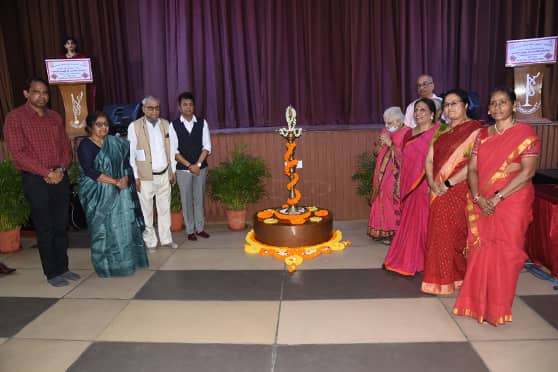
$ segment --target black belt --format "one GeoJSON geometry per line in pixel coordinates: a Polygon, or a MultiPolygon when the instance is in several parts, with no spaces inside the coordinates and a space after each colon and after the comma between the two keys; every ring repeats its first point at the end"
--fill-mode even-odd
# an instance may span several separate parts
{"type": "Polygon", "coordinates": [[[153,175],[161,175],[167,172],[168,167],[168,165],[165,169],[159,172],[152,172],[153,175]]]}

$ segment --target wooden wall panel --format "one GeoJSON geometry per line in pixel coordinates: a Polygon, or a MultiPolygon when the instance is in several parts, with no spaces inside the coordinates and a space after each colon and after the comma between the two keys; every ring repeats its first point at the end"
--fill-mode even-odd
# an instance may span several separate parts
{"type": "Polygon", "coordinates": [[[541,139],[542,143],[541,153],[538,168],[541,169],[558,169],[558,123],[552,124],[543,124],[533,125],[538,135],[541,139]]]}
{"type": "MultiPolygon", "coordinates": [[[[356,185],[350,178],[355,171],[357,155],[364,151],[371,151],[375,139],[379,132],[380,126],[368,126],[358,129],[353,129],[314,131],[303,131],[302,137],[297,141],[296,158],[303,161],[303,168],[297,170],[301,179],[297,187],[302,193],[301,205],[316,205],[332,210],[336,219],[368,219],[369,207],[364,199],[356,195],[356,185]]],[[[272,176],[268,181],[268,196],[258,204],[249,206],[249,215],[260,209],[278,206],[286,202],[287,196],[286,186],[288,179],[283,173],[283,158],[285,140],[276,132],[264,132],[232,134],[228,133],[212,133],[212,153],[209,159],[209,167],[214,166],[229,156],[235,144],[247,144],[249,152],[264,159],[268,165],[272,176]]],[[[542,140],[542,149],[539,166],[540,170],[558,168],[558,122],[551,125],[533,125],[542,140]]],[[[206,221],[211,222],[222,222],[226,219],[222,206],[206,199],[206,221]]]]}
{"type": "MultiPolygon", "coordinates": [[[[332,210],[336,219],[362,219],[368,216],[369,207],[364,199],[356,195],[356,186],[351,177],[355,170],[356,158],[361,152],[372,149],[372,144],[380,130],[369,128],[360,130],[334,131],[305,131],[298,141],[294,156],[302,162],[303,167],[297,170],[300,180],[297,187],[302,193],[301,205],[316,205],[332,210]]],[[[268,182],[268,196],[258,204],[249,206],[249,214],[263,208],[280,206],[285,203],[288,196],[286,189],[288,179],[283,172],[283,158],[286,141],[276,132],[246,134],[212,134],[212,153],[208,161],[211,168],[228,157],[235,144],[246,144],[250,153],[265,159],[272,175],[268,182]]],[[[210,222],[225,221],[225,216],[223,207],[206,199],[206,220],[210,222]]]]}

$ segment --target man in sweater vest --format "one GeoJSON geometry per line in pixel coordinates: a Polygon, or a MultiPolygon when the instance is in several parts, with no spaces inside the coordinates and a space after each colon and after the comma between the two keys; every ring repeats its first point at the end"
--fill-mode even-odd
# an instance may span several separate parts
{"type": "Polygon", "coordinates": [[[149,252],[155,252],[158,241],[153,225],[153,200],[155,196],[157,212],[157,223],[160,245],[175,249],[179,246],[173,241],[170,229],[171,225],[170,208],[171,184],[175,183],[176,162],[173,157],[177,149],[172,147],[170,138],[174,130],[167,120],[159,118],[160,108],[160,103],[158,99],[152,96],[148,96],[142,100],[144,116],[130,124],[128,128],[128,139],[130,143],[130,163],[134,173],[141,206],[146,226],[142,236],[149,252]]]}
{"type": "Polygon", "coordinates": [[[204,229],[204,203],[205,185],[207,174],[207,158],[211,151],[211,141],[207,122],[203,118],[194,116],[195,103],[193,94],[183,91],[178,98],[178,105],[181,116],[172,123],[171,141],[178,150],[176,154],[177,167],[177,181],[179,185],[187,236],[189,240],[193,241],[197,240],[197,236],[204,238],[209,238],[209,234],[204,229]]]}

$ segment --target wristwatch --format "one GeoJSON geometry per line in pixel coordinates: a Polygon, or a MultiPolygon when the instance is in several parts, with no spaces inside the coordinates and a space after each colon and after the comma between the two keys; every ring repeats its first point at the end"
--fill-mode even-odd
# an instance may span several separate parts
{"type": "Polygon", "coordinates": [[[202,167],[202,164],[203,163],[200,162],[196,163],[196,165],[199,169],[200,168],[202,167]]]}

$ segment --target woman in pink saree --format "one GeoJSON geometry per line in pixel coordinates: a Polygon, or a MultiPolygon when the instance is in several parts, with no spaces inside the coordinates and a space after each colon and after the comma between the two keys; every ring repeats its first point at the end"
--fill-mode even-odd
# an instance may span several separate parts
{"type": "Polygon", "coordinates": [[[404,126],[404,115],[399,107],[390,107],[384,111],[383,117],[386,124],[379,137],[378,143],[381,147],[377,155],[375,168],[373,178],[373,184],[371,194],[371,205],[367,234],[375,240],[380,240],[389,245],[393,236],[399,227],[400,208],[399,205],[399,177],[401,157],[401,146],[405,130],[400,129],[404,126]]]}
{"type": "Polygon", "coordinates": [[[540,151],[540,141],[533,128],[526,124],[516,122],[513,116],[515,105],[515,92],[507,89],[496,89],[491,96],[489,104],[490,113],[496,122],[492,127],[481,129],[474,146],[469,164],[468,182],[470,186],[467,209],[469,222],[468,249],[468,264],[463,286],[458,296],[453,310],[454,314],[472,317],[480,323],[484,321],[494,325],[499,325],[512,321],[512,305],[519,274],[527,257],[524,248],[527,228],[532,219],[532,206],[534,198],[534,192],[531,180],[536,170],[538,155],[540,151]]]}
{"type": "Polygon", "coordinates": [[[425,160],[431,140],[439,126],[433,123],[436,113],[436,107],[434,102],[427,98],[421,98],[415,103],[414,116],[417,126],[412,129],[405,129],[405,135],[403,139],[400,184],[401,208],[401,229],[396,233],[389,250],[384,260],[384,269],[403,275],[412,275],[423,270],[427,231],[429,194],[428,186],[425,177],[425,160]]]}

